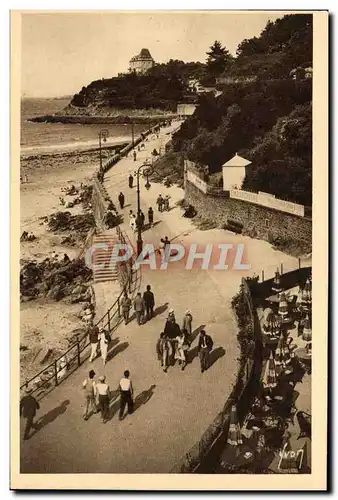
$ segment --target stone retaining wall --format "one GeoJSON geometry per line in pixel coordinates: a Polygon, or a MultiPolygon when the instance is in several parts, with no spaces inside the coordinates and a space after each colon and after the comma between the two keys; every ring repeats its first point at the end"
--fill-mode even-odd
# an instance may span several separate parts
{"type": "Polygon", "coordinates": [[[205,194],[195,187],[195,186],[186,179],[185,186],[185,198],[187,202],[194,206],[198,213],[202,214],[207,219],[216,220],[218,227],[222,228],[227,224],[227,220],[236,221],[243,225],[243,233],[255,238],[259,238],[271,242],[278,239],[297,241],[303,246],[311,248],[312,244],[312,221],[310,218],[302,217],[261,206],[240,200],[218,196],[211,194],[205,194]]]}

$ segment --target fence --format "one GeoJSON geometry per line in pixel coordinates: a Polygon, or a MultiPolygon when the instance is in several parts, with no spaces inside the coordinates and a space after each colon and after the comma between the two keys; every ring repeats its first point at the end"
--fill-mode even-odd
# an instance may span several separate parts
{"type": "MultiPolygon", "coordinates": [[[[20,389],[23,390],[26,386],[31,386],[36,397],[40,399],[61,383],[83,363],[90,355],[88,332],[80,334],[76,334],[76,339],[70,347],[56,359],[38,373],[21,385],[20,389]]],[[[99,320],[95,326],[106,328],[112,333],[117,327],[122,319],[120,303],[124,290],[132,291],[133,278],[138,271],[134,269],[131,261],[128,263],[124,263],[125,268],[124,279],[122,283],[123,290],[115,302],[99,320]]],[[[122,243],[127,243],[120,228],[116,227],[117,235],[122,243]]]]}

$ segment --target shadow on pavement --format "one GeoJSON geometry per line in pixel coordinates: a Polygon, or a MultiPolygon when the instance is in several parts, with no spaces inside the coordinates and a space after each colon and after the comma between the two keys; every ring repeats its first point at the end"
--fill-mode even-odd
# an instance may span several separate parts
{"type": "Polygon", "coordinates": [[[154,310],[153,317],[153,318],[159,315],[160,315],[166,311],[168,307],[169,303],[167,302],[162,305],[158,307],[154,310]]]}
{"type": "Polygon", "coordinates": [[[124,342],[120,344],[119,344],[113,349],[108,353],[107,358],[107,362],[114,358],[117,355],[125,350],[129,345],[129,343],[128,342],[124,342]]]}
{"type": "Polygon", "coordinates": [[[64,413],[67,409],[67,407],[70,403],[71,402],[67,399],[68,400],[63,401],[60,405],[50,411],[38,419],[35,425],[35,429],[32,435],[34,434],[40,430],[47,425],[51,423],[57,418],[64,413]]]}
{"type": "Polygon", "coordinates": [[[192,363],[193,360],[198,357],[198,346],[195,346],[195,347],[187,352],[186,357],[187,365],[192,363]]]}
{"type": "Polygon", "coordinates": [[[143,405],[145,404],[150,400],[154,393],[154,389],[156,388],[156,385],[151,385],[149,389],[142,392],[135,398],[134,403],[134,412],[138,409],[143,405]]]}
{"type": "Polygon", "coordinates": [[[211,368],[214,363],[219,359],[224,356],[226,352],[224,348],[222,347],[217,347],[217,348],[213,350],[210,354],[209,361],[209,368],[211,368]]]}

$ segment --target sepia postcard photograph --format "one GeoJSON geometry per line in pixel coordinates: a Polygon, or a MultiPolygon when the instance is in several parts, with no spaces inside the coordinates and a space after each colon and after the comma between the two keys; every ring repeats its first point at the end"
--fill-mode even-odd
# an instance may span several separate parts
{"type": "Polygon", "coordinates": [[[158,490],[327,490],[328,222],[328,11],[97,11],[15,10],[11,15],[11,489],[158,490]]]}

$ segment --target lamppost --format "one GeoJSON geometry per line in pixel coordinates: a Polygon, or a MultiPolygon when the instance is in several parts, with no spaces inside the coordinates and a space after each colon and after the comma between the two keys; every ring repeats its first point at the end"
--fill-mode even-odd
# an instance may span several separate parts
{"type": "Polygon", "coordinates": [[[140,206],[140,179],[141,171],[145,168],[149,169],[145,173],[147,180],[145,185],[146,189],[150,189],[151,185],[150,185],[148,177],[151,169],[150,170],[151,165],[146,162],[140,166],[134,174],[137,179],[137,233],[138,231],[137,240],[137,257],[141,254],[143,248],[142,231],[140,220],[141,207],[140,206]]]}
{"type": "Polygon", "coordinates": [[[106,142],[108,135],[109,132],[108,129],[101,129],[99,133],[99,142],[100,160],[100,169],[102,172],[102,138],[104,143],[105,142],[106,142]]]}

